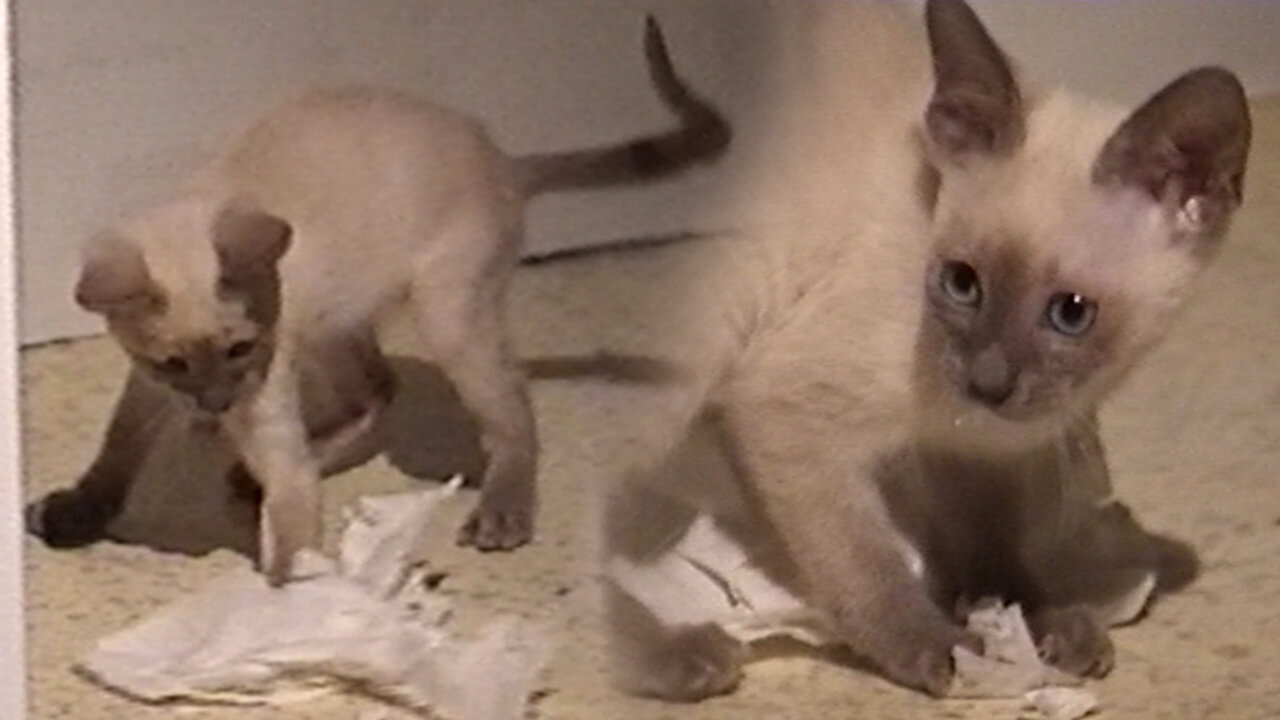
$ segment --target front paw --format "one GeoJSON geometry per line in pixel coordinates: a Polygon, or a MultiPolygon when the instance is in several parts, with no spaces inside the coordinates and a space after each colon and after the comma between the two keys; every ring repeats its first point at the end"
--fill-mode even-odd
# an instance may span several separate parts
{"type": "Polygon", "coordinates": [[[625,691],[637,695],[657,698],[672,702],[695,702],[732,692],[740,683],[743,677],[742,667],[746,657],[746,648],[717,625],[707,624],[669,630],[664,628],[652,637],[638,641],[644,646],[624,648],[615,662],[615,683],[625,691]]]}
{"type": "Polygon", "coordinates": [[[459,532],[457,541],[460,546],[470,546],[482,551],[509,551],[528,543],[533,535],[534,501],[529,493],[510,491],[489,493],[482,491],[478,506],[473,510],[459,532]]]}
{"type": "Polygon", "coordinates": [[[280,587],[291,579],[297,554],[304,548],[319,548],[319,509],[312,495],[304,493],[296,496],[269,497],[263,506],[261,514],[259,565],[269,584],[274,587],[280,587]]]}
{"type": "Polygon", "coordinates": [[[1035,636],[1040,656],[1048,664],[1068,673],[1082,677],[1103,677],[1113,669],[1115,660],[1115,651],[1107,630],[1091,610],[1080,605],[1066,608],[1053,608],[1040,611],[1030,619],[1030,628],[1035,636]]]}
{"type": "Polygon", "coordinates": [[[105,539],[107,526],[119,514],[122,502],[109,498],[105,498],[77,489],[55,491],[26,507],[24,517],[27,530],[44,541],[49,547],[62,549],[81,547],[105,539]]]}
{"type": "Polygon", "coordinates": [[[940,698],[949,695],[955,676],[953,648],[964,647],[980,655],[983,650],[983,643],[980,637],[957,626],[949,626],[930,633],[917,632],[896,640],[896,647],[887,652],[879,653],[878,664],[883,674],[892,681],[906,687],[924,692],[933,697],[940,698]]]}

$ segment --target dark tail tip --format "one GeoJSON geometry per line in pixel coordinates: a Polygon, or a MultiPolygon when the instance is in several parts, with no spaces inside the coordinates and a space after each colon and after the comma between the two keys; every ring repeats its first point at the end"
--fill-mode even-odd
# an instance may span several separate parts
{"type": "Polygon", "coordinates": [[[716,159],[725,152],[732,142],[733,133],[730,124],[712,104],[691,90],[677,72],[671,59],[666,41],[659,23],[653,14],[646,15],[644,46],[650,77],[657,91],[669,108],[682,118],[685,128],[682,141],[690,145],[684,149],[700,160],[716,159]]]}
{"type": "Polygon", "coordinates": [[[679,107],[689,103],[689,94],[674,68],[661,26],[654,15],[648,14],[645,21],[644,48],[650,75],[655,85],[669,104],[679,107]]]}

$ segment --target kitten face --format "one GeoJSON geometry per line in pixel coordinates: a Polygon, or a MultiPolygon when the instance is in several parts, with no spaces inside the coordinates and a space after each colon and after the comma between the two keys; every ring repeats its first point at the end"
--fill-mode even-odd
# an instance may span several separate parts
{"type": "Polygon", "coordinates": [[[1135,317],[1134,299],[1083,269],[1074,269],[1025,239],[998,234],[972,237],[955,228],[939,238],[924,281],[926,302],[921,330],[921,359],[936,401],[945,407],[952,423],[991,427],[1017,436],[1052,429],[1087,409],[1131,366],[1142,319],[1135,317]]]}
{"type": "Polygon", "coordinates": [[[1125,118],[1059,93],[1025,96],[1005,56],[965,2],[929,2],[925,8],[936,83],[920,124],[927,166],[937,175],[936,192],[928,195],[933,224],[932,254],[924,282],[926,299],[917,346],[918,387],[924,424],[987,447],[1013,447],[1040,439],[1093,408],[1162,335],[1193,277],[1214,256],[1233,213],[1240,203],[1252,127],[1242,87],[1230,71],[1204,67],[1177,78],[1125,118]]]}
{"type": "Polygon", "coordinates": [[[1069,280],[1062,281],[1027,262],[1022,247],[1013,243],[996,243],[977,254],[947,253],[934,260],[925,284],[929,305],[926,318],[941,336],[943,369],[948,384],[968,400],[983,405],[999,416],[1010,420],[1027,419],[1063,408],[1071,390],[1082,385],[1105,359],[1115,322],[1099,327],[1100,302],[1073,289],[1069,280]]]}
{"type": "Polygon", "coordinates": [[[186,323],[175,313],[170,313],[168,303],[155,308],[149,316],[115,320],[111,324],[113,333],[135,364],[150,376],[190,400],[194,410],[214,414],[222,413],[257,390],[265,376],[273,354],[273,328],[256,323],[247,311],[246,300],[228,297],[218,302],[205,327],[185,328],[186,323]]]}
{"type": "Polygon", "coordinates": [[[943,180],[935,212],[933,245],[924,283],[925,297],[917,360],[926,398],[950,433],[961,432],[972,442],[995,447],[1018,446],[1045,438],[1083,414],[1090,412],[1162,336],[1190,281],[1203,264],[1191,247],[1179,247],[1176,221],[1158,205],[1126,188],[1099,188],[1088,178],[1088,164],[1076,163],[1075,172],[1044,173],[1043,156],[1030,161],[1015,157],[977,172],[954,172],[943,180]]]}
{"type": "Polygon", "coordinates": [[[233,201],[209,213],[204,208],[174,205],[94,240],[88,252],[76,293],[78,302],[87,309],[103,314],[114,337],[141,370],[189,400],[193,410],[211,414],[223,413],[259,389],[273,356],[275,323],[278,317],[280,284],[277,263],[289,245],[290,227],[281,220],[233,201]]]}

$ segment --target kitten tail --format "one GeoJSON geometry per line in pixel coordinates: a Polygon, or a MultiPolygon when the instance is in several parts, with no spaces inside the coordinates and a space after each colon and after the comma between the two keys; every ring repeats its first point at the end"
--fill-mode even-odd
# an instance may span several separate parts
{"type": "Polygon", "coordinates": [[[646,21],[644,45],[651,81],[663,101],[682,120],[679,127],[665,133],[614,145],[567,152],[522,156],[514,161],[524,192],[529,196],[545,192],[603,187],[651,182],[680,173],[695,165],[714,161],[724,154],[731,142],[732,131],[728,122],[712,104],[691,90],[676,72],[670,59],[662,32],[656,20],[650,15],[646,21]]]}

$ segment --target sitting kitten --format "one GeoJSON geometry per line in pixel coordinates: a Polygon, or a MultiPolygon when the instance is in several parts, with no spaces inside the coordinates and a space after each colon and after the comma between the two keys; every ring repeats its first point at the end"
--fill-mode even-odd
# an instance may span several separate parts
{"type": "Polygon", "coordinates": [[[503,333],[503,295],[521,247],[523,205],[529,197],[545,191],[643,182],[664,178],[723,154],[731,132],[716,110],[688,89],[672,68],[658,25],[650,18],[644,40],[650,75],[662,99],[683,121],[676,131],[619,145],[567,153],[510,158],[500,153],[477,122],[402,94],[369,87],[311,93],[268,114],[172,198],[102,232],[88,244],[75,298],[82,306],[105,317],[110,331],[134,363],[99,456],[74,488],[54,493],[28,512],[33,530],[57,547],[94,541],[119,510],[147,446],[149,428],[161,405],[177,396],[195,413],[213,417],[263,489],[260,561],[273,584],[286,580],[294,552],[316,544],[319,536],[318,477],[355,447],[390,397],[390,373],[373,334],[374,323],[391,307],[407,305],[428,348],[479,423],[488,460],[479,503],[459,534],[459,542],[485,550],[512,549],[530,540],[535,501],[536,438],[529,402],[503,333]],[[327,418],[306,420],[310,394],[333,393],[327,418]]]}
{"type": "MultiPolygon", "coordinates": [[[[1071,672],[1101,674],[1112,662],[1107,626],[1136,616],[1153,586],[1171,590],[1195,575],[1195,557],[1184,545],[1147,533],[1111,495],[1094,416],[1100,403],[1164,333],[1196,274],[1211,261],[1240,202],[1251,130],[1244,94],[1234,75],[1218,68],[1193,69],[1127,115],[1062,93],[1027,91],[970,8],[959,0],[932,0],[926,4],[926,38],[899,3],[776,3],[773,58],[785,71],[771,106],[779,110],[757,152],[763,167],[742,177],[737,200],[757,230],[725,241],[718,257],[699,256],[704,278],[685,299],[675,344],[691,369],[690,402],[676,405],[663,464],[628,478],[617,488],[606,516],[606,552],[643,561],[671,545],[695,512],[707,513],[750,545],[759,563],[826,616],[835,638],[898,683],[939,696],[951,687],[953,647],[981,645],[957,619],[965,604],[991,594],[1026,605],[1042,654],[1071,672]]],[[[665,627],[616,585],[605,593],[620,686],[633,692],[691,701],[734,688],[743,650],[716,626],[665,627]]]]}

